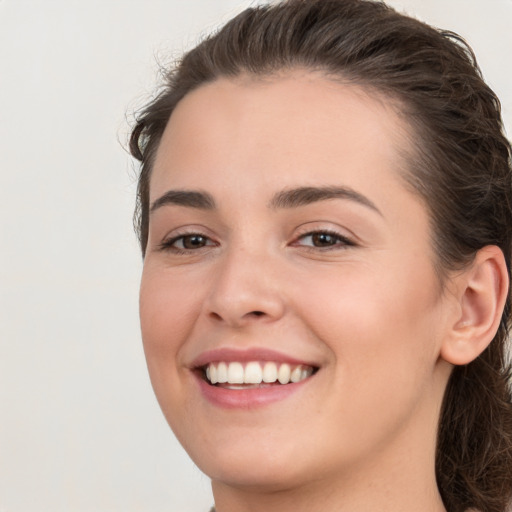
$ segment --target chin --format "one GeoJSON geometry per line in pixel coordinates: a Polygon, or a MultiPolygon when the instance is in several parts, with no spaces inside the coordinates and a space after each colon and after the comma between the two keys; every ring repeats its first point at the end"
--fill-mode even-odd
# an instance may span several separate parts
{"type": "Polygon", "coordinates": [[[263,462],[261,460],[257,463],[243,461],[229,462],[222,464],[211,464],[206,467],[200,469],[215,482],[216,481],[234,487],[257,490],[261,492],[265,491],[269,492],[283,490],[305,483],[306,479],[306,475],[301,476],[294,467],[293,462],[288,461],[284,466],[280,464],[276,466],[272,460],[267,460],[263,462]]]}
{"type": "Polygon", "coordinates": [[[213,480],[236,487],[255,488],[271,490],[284,489],[296,485],[299,480],[305,480],[311,476],[311,468],[306,461],[297,456],[297,449],[292,450],[272,443],[266,442],[243,441],[233,442],[229,445],[223,443],[212,449],[205,448],[199,452],[196,450],[188,452],[200,470],[213,480]],[[303,472],[300,468],[306,468],[303,472]]]}

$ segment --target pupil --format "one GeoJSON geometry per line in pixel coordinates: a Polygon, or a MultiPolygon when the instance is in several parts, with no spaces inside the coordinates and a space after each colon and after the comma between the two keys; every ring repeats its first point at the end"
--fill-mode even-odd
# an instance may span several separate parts
{"type": "Polygon", "coordinates": [[[334,244],[335,240],[333,236],[326,233],[321,233],[313,235],[313,242],[315,246],[329,246],[334,244]]]}
{"type": "Polygon", "coordinates": [[[192,249],[200,247],[203,247],[205,244],[205,240],[203,236],[197,235],[190,235],[192,236],[188,236],[183,239],[183,246],[188,249],[192,249]]]}

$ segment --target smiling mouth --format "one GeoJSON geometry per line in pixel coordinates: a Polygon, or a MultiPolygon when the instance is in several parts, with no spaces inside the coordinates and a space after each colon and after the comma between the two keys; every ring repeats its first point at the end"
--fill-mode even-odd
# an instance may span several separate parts
{"type": "Polygon", "coordinates": [[[203,376],[206,381],[213,386],[234,390],[239,390],[265,387],[275,385],[284,385],[301,382],[314,374],[318,369],[314,367],[305,365],[294,365],[269,361],[265,362],[253,361],[245,363],[239,362],[224,362],[220,362],[210,363],[202,367],[203,376]]]}

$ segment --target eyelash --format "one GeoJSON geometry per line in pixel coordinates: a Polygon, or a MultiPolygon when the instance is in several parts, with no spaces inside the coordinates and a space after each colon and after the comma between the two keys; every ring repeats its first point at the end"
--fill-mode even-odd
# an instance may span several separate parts
{"type": "MultiPolygon", "coordinates": [[[[335,231],[327,229],[309,230],[299,235],[291,245],[294,246],[300,246],[312,251],[319,251],[342,250],[347,248],[356,246],[355,242],[335,231]],[[304,245],[298,242],[308,237],[313,237],[316,235],[326,235],[335,240],[333,244],[324,246],[304,245]]],[[[172,252],[177,255],[189,255],[194,252],[217,245],[210,237],[199,232],[192,232],[188,233],[182,233],[162,242],[159,246],[159,250],[172,252]],[[188,237],[198,237],[205,240],[205,244],[196,248],[181,248],[174,245],[181,240],[182,242],[188,237]]]]}
{"type": "Polygon", "coordinates": [[[195,251],[199,250],[216,245],[218,244],[213,243],[207,243],[212,242],[211,238],[199,232],[191,232],[189,233],[182,233],[175,236],[170,239],[164,241],[159,245],[159,249],[163,251],[169,251],[175,254],[180,255],[188,255],[195,251]],[[180,248],[175,246],[176,242],[181,241],[189,237],[191,238],[196,237],[202,238],[206,241],[205,245],[204,245],[195,249],[189,248],[180,248]]]}
{"type": "Polygon", "coordinates": [[[325,246],[324,247],[311,245],[309,246],[303,246],[310,250],[317,251],[342,250],[348,247],[352,247],[356,245],[353,241],[337,232],[332,230],[326,229],[320,229],[316,230],[312,230],[299,235],[293,245],[302,245],[297,242],[308,237],[312,237],[316,235],[326,235],[333,238],[335,242],[334,244],[325,246]]]}

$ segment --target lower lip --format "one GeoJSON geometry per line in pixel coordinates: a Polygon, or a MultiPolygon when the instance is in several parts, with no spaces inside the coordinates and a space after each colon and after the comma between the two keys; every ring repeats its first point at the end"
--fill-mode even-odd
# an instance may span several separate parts
{"type": "Polygon", "coordinates": [[[232,390],[208,384],[201,376],[196,375],[197,380],[202,394],[209,402],[217,406],[225,408],[229,408],[248,409],[262,406],[286,399],[302,388],[311,378],[311,377],[299,382],[282,385],[281,384],[257,388],[232,390]]]}

